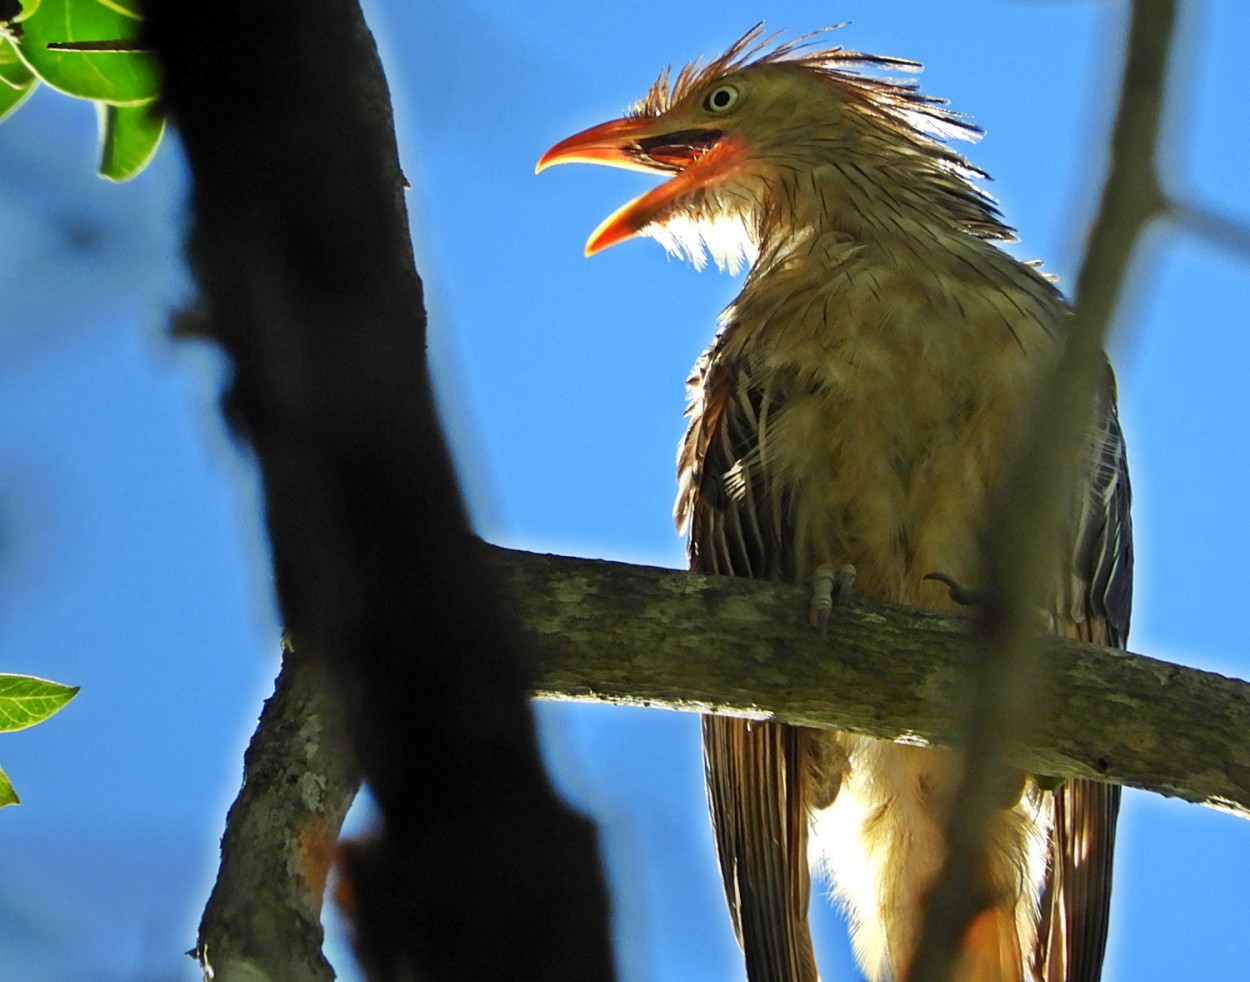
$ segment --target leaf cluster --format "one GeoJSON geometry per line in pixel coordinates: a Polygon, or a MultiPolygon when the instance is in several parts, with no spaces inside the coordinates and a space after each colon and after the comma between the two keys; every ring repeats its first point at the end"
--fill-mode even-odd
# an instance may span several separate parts
{"type": "Polygon", "coordinates": [[[41,83],[72,97],[90,101],[96,105],[100,137],[99,175],[114,181],[126,181],[140,172],[152,158],[164,132],[164,117],[156,107],[160,79],[153,59],[136,42],[142,17],[137,0],[0,0],[0,121],[16,110],[41,83]]]}
{"type": "MultiPolygon", "coordinates": [[[[30,676],[7,674],[0,674],[0,732],[10,732],[27,728],[43,721],[63,708],[79,692],[78,688],[30,676]]],[[[19,799],[6,774],[0,768],[0,808],[19,803],[19,799]]]]}

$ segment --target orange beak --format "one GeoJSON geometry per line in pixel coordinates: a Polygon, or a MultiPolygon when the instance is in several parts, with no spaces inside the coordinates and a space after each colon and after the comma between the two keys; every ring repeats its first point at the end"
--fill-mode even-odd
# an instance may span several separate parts
{"type": "Polygon", "coordinates": [[[588,256],[636,235],[649,225],[663,222],[673,209],[674,204],[693,191],[731,172],[741,159],[738,145],[716,129],[664,130],[661,118],[623,118],[592,127],[557,143],[544,153],[536,165],[536,174],[551,165],[563,163],[594,163],[641,171],[674,173],[672,179],[622,206],[600,224],[587,241],[584,252],[588,256]]]}

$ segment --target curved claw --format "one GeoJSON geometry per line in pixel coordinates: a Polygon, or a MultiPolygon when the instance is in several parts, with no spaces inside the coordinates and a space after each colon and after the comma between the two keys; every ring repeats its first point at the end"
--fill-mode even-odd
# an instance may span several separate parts
{"type": "MultiPolygon", "coordinates": [[[[962,606],[984,606],[987,596],[985,592],[967,587],[959,581],[945,573],[932,572],[925,575],[924,579],[940,582],[947,586],[951,600],[962,606]]],[[[1036,611],[1037,627],[1043,631],[1053,633],[1055,629],[1054,615],[1040,606],[1036,611]]]]}
{"type": "Polygon", "coordinates": [[[950,599],[961,606],[981,606],[986,596],[983,592],[968,587],[948,574],[940,572],[930,572],[922,578],[943,583],[948,588],[950,599]]]}

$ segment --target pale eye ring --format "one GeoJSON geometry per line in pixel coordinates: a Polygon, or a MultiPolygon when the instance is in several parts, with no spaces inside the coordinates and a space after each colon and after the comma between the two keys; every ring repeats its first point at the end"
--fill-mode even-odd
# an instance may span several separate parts
{"type": "Polygon", "coordinates": [[[703,101],[703,107],[706,111],[714,113],[724,113],[732,109],[738,102],[740,97],[739,90],[733,85],[725,84],[719,86],[710,92],[703,101]]]}

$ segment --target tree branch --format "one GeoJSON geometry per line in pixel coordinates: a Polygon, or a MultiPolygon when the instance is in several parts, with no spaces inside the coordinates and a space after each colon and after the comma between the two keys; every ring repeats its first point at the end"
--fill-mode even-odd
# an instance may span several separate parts
{"type": "MultiPolygon", "coordinates": [[[[800,725],[853,730],[880,738],[949,743],[959,734],[958,707],[976,643],[970,620],[858,598],[838,609],[823,639],[806,624],[807,593],[802,587],[491,548],[491,560],[514,598],[521,633],[537,656],[534,690],[540,698],[613,703],[776,719],[800,725]]],[[[1009,762],[1032,773],[1120,783],[1250,816],[1250,683],[1098,646],[1038,635],[1046,682],[1034,694],[1042,720],[1026,744],[1013,748],[1009,762]]]]}
{"type": "MultiPolygon", "coordinates": [[[[517,632],[533,655],[533,692],[541,698],[774,718],[809,726],[854,730],[880,738],[949,743],[957,734],[961,685],[974,650],[973,621],[859,598],[839,607],[823,640],[806,622],[807,593],[802,587],[489,547],[487,558],[510,601],[517,632]]],[[[1113,781],[1250,816],[1250,683],[1054,636],[1041,643],[1050,689],[1037,695],[1045,716],[1031,743],[1017,747],[1010,762],[1033,773],[1113,781]]],[[[288,653],[275,697],[268,703],[247,758],[247,780],[228,822],[221,875],[201,928],[201,944],[219,973],[251,963],[273,978],[327,978],[316,920],[318,898],[308,892],[307,831],[332,827],[356,793],[345,746],[320,734],[326,723],[311,666],[288,653]],[[311,803],[306,796],[308,774],[327,775],[311,803]]]]}
{"type": "MultiPolygon", "coordinates": [[[[564,806],[546,780],[526,698],[526,672],[502,612],[482,601],[486,571],[470,531],[438,420],[425,359],[422,287],[414,267],[388,91],[372,37],[355,0],[273,0],[253,5],[148,4],[148,38],[162,63],[164,103],[178,129],[194,181],[190,250],[209,334],[229,356],[234,372],[227,405],[237,432],[251,444],[261,471],[278,598],[284,623],[299,652],[326,670],[384,824],[373,839],[345,852],[354,898],[357,953],[375,978],[611,980],[614,972],[594,829],[564,806]]],[[[253,905],[241,912],[254,953],[274,947],[287,929],[267,920],[283,912],[253,905]]]]}
{"type": "Polygon", "coordinates": [[[244,759],[244,784],[227,817],[219,875],[201,921],[195,955],[208,977],[330,980],[335,974],[321,952],[323,935],[320,916],[326,878],[340,826],[359,785],[359,775],[351,755],[338,710],[319,664],[287,647],[274,695],[268,700],[244,759]]]}
{"type": "Polygon", "coordinates": [[[1250,258],[1250,227],[1218,212],[1197,205],[1172,202],[1169,211],[1169,219],[1180,228],[1208,241],[1215,246],[1238,254],[1243,258],[1250,258]]]}
{"type": "Polygon", "coordinates": [[[956,956],[968,926],[990,896],[983,884],[974,882],[984,868],[992,817],[999,812],[1000,769],[1032,730],[1037,712],[1034,691],[1043,679],[1039,649],[1030,626],[1061,535],[1063,505],[1074,500],[1079,443],[1086,430],[1104,360],[1103,349],[1138,241],[1148,225],[1165,211],[1167,203],[1158,176],[1157,149],[1176,8],[1176,0],[1136,0],[1130,7],[1126,52],[1110,146],[1109,172],[1077,278],[1074,309],[1060,361],[1040,399],[1007,480],[990,513],[982,543],[985,605],[979,626],[981,644],[975,667],[965,676],[972,695],[957,744],[963,755],[962,777],[944,826],[944,862],[925,902],[925,923],[907,978],[912,982],[936,982],[954,978],[956,956]]]}

